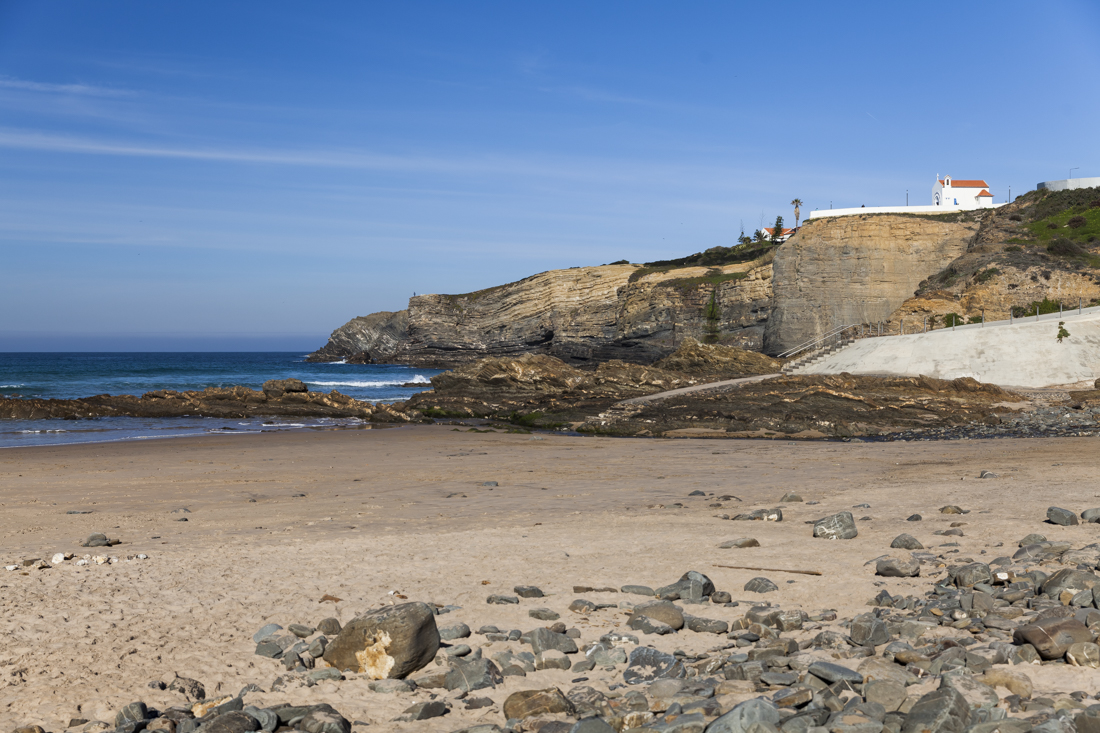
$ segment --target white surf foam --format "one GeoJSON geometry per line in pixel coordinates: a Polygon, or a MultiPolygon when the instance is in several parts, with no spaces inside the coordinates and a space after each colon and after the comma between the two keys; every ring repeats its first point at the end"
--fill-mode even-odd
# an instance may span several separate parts
{"type": "Polygon", "coordinates": [[[367,388],[374,387],[400,386],[407,383],[426,384],[430,384],[430,380],[418,374],[411,379],[399,380],[371,381],[360,381],[356,380],[342,381],[308,381],[309,384],[321,386],[337,386],[367,388]]]}

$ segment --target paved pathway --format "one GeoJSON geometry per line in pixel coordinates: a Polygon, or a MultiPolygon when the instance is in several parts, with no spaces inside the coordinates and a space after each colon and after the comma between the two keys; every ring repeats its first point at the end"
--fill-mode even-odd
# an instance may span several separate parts
{"type": "Polygon", "coordinates": [[[621,401],[616,405],[640,404],[686,394],[757,382],[784,376],[780,373],[768,374],[728,380],[685,387],[621,401]]]}

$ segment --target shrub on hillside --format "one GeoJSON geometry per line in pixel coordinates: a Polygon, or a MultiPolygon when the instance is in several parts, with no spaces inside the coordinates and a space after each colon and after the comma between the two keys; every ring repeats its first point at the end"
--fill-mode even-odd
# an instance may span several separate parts
{"type": "Polygon", "coordinates": [[[952,312],[944,315],[944,320],[945,328],[949,328],[958,325],[964,325],[966,322],[964,318],[952,312]]]}
{"type": "Polygon", "coordinates": [[[1022,221],[1022,216],[1018,213],[1014,213],[1009,216],[1009,220],[1016,221],[1022,221]]]}
{"type": "Polygon", "coordinates": [[[1048,252],[1057,256],[1072,257],[1084,255],[1085,252],[1079,245],[1071,240],[1064,238],[1058,238],[1051,241],[1047,248],[1048,252]]]}
{"type": "Polygon", "coordinates": [[[1067,221],[1067,226],[1072,229],[1078,229],[1086,226],[1087,222],[1086,218],[1080,215],[1076,215],[1071,218],[1067,221]]]}
{"type": "Polygon", "coordinates": [[[1013,317],[1020,318],[1057,312],[1062,311],[1062,302],[1045,298],[1041,301],[1032,301],[1027,307],[1019,306],[1012,306],[1011,310],[1013,317]]]}
{"type": "Polygon", "coordinates": [[[1047,228],[1052,230],[1060,228],[1058,224],[1054,222],[1051,222],[1047,224],[1047,228]]]}
{"type": "Polygon", "coordinates": [[[1034,191],[1036,201],[1025,212],[1032,221],[1039,221],[1069,210],[1090,205],[1100,194],[1100,189],[1096,188],[1074,189],[1056,192],[1034,191]]]}

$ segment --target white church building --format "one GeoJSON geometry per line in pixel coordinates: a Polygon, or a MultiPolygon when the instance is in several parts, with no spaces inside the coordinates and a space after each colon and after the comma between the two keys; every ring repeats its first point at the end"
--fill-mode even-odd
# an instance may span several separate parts
{"type": "Polygon", "coordinates": [[[941,180],[937,175],[937,180],[932,189],[932,202],[934,206],[942,206],[965,210],[984,208],[993,208],[993,195],[988,191],[989,185],[983,180],[976,179],[970,180],[959,180],[946,176],[941,180]]]}
{"type": "Polygon", "coordinates": [[[827,217],[879,214],[940,214],[949,212],[982,209],[990,209],[1003,204],[995,204],[987,182],[979,179],[953,179],[950,175],[941,178],[937,175],[932,191],[932,200],[931,205],[862,206],[858,208],[824,209],[815,209],[805,217],[806,221],[827,217]]]}

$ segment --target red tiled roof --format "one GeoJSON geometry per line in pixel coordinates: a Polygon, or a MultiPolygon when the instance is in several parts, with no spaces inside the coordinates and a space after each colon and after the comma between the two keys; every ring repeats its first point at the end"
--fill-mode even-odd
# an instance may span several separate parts
{"type": "MultiPolygon", "coordinates": [[[[990,185],[983,180],[971,180],[951,179],[951,187],[956,188],[980,188],[987,189],[990,185]]],[[[942,185],[945,181],[941,180],[938,182],[942,185]]]]}
{"type": "MultiPolygon", "coordinates": [[[[781,236],[785,236],[793,233],[795,229],[787,228],[783,228],[781,236]]],[[[765,227],[763,231],[769,235],[774,235],[774,227],[769,228],[765,227]]]]}
{"type": "Polygon", "coordinates": [[[978,197],[992,197],[992,194],[987,190],[983,189],[978,195],[978,197]]]}

